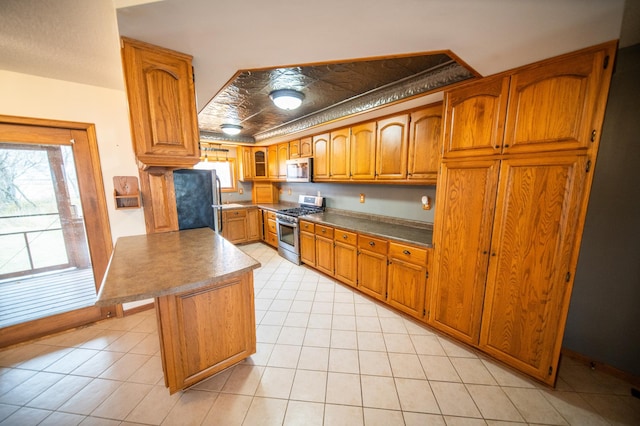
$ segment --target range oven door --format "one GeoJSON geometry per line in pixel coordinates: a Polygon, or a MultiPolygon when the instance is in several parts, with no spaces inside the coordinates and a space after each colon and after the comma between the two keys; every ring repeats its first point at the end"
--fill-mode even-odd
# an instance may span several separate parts
{"type": "Polygon", "coordinates": [[[299,235],[298,223],[293,223],[276,218],[278,242],[278,251],[280,255],[297,264],[300,264],[299,235]]]}

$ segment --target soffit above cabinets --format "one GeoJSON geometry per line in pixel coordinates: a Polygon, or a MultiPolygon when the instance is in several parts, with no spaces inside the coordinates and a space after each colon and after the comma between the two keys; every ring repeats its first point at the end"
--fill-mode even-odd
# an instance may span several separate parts
{"type": "Polygon", "coordinates": [[[449,85],[478,75],[463,64],[451,52],[434,52],[394,57],[369,59],[240,71],[219,91],[199,113],[198,117],[202,140],[226,140],[242,142],[254,142],[302,130],[347,116],[366,111],[440,89],[449,85]],[[280,89],[293,89],[304,94],[303,104],[295,110],[281,110],[275,106],[269,96],[271,92],[280,89]],[[221,133],[222,124],[236,124],[243,127],[240,135],[231,137],[221,133]]]}

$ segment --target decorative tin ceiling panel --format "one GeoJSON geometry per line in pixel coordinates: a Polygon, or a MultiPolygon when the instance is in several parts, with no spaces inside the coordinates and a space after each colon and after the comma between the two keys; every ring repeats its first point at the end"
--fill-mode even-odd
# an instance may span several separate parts
{"type": "Polygon", "coordinates": [[[202,140],[222,139],[242,141],[261,140],[318,125],[328,121],[374,108],[408,97],[419,95],[474,76],[473,72],[462,66],[446,53],[435,53],[384,59],[290,67],[261,70],[246,70],[238,73],[234,79],[216,95],[198,115],[202,140]],[[305,97],[300,108],[292,111],[278,109],[269,98],[269,93],[278,89],[292,89],[302,92],[305,97]],[[242,125],[243,129],[238,137],[222,136],[221,125],[226,123],[242,125]]]}

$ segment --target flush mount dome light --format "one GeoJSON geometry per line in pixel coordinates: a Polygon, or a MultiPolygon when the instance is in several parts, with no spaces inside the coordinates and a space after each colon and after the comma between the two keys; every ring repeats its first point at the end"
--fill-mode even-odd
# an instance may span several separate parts
{"type": "Polygon", "coordinates": [[[282,109],[288,110],[292,110],[298,108],[301,104],[304,98],[304,94],[295,90],[287,89],[282,89],[278,90],[272,91],[269,95],[272,100],[276,106],[282,109]]]}
{"type": "Polygon", "coordinates": [[[221,127],[222,131],[224,134],[232,136],[237,135],[241,132],[242,128],[242,126],[234,124],[222,124],[221,127]]]}

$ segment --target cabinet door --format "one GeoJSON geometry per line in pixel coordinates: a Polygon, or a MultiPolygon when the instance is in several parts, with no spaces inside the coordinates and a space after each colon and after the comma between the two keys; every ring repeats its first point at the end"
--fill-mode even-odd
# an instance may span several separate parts
{"type": "Polygon", "coordinates": [[[420,319],[423,318],[426,284],[426,266],[405,261],[392,256],[389,260],[388,275],[388,293],[387,302],[392,306],[410,315],[420,319]]]}
{"type": "Polygon", "coordinates": [[[572,259],[579,248],[576,240],[587,158],[583,156],[544,156],[546,157],[504,160],[501,166],[499,187],[491,246],[491,257],[485,299],[480,346],[485,351],[525,372],[550,384],[554,383],[574,273],[572,259]]]}
{"type": "Polygon", "coordinates": [[[316,256],[315,237],[314,233],[301,231],[300,234],[300,247],[301,261],[306,264],[315,268],[316,264],[316,256]]]}
{"type": "Polygon", "coordinates": [[[260,218],[261,214],[258,209],[248,209],[247,212],[246,227],[247,225],[247,241],[255,241],[261,239],[261,225],[260,218]]]}
{"type": "Polygon", "coordinates": [[[507,108],[509,81],[509,76],[498,76],[483,79],[445,93],[445,116],[443,158],[454,158],[499,154],[502,149],[504,134],[504,125],[507,108]]]}
{"type": "Polygon", "coordinates": [[[253,155],[251,147],[238,147],[237,154],[240,161],[239,168],[239,176],[241,181],[251,181],[253,178],[253,155]]]}
{"type": "Polygon", "coordinates": [[[330,176],[332,180],[348,180],[350,171],[350,128],[346,128],[330,132],[330,176]]]}
{"type": "Polygon", "coordinates": [[[434,259],[431,304],[428,322],[433,326],[467,343],[478,344],[489,255],[489,250],[499,169],[499,160],[443,162],[437,190],[437,199],[434,223],[434,259]]]}
{"type": "Polygon", "coordinates": [[[267,158],[268,170],[267,174],[269,179],[278,179],[279,175],[278,149],[278,145],[272,145],[267,148],[267,158]]]}
{"type": "Polygon", "coordinates": [[[222,233],[224,238],[235,244],[245,242],[247,241],[246,211],[242,210],[228,210],[223,212],[223,228],[222,233]]]}
{"type": "MultiPolygon", "coordinates": [[[[294,158],[299,158],[300,156],[300,140],[289,141],[289,158],[293,159],[294,158]]],[[[286,177],[286,172],[285,175],[286,177]]]]}
{"type": "Polygon", "coordinates": [[[329,163],[330,157],[329,139],[330,135],[327,133],[324,134],[313,136],[314,170],[313,169],[314,180],[328,180],[330,171],[329,163]]]}
{"type": "Polygon", "coordinates": [[[423,109],[411,113],[410,128],[409,153],[408,154],[408,170],[407,179],[414,180],[423,180],[435,184],[440,160],[441,142],[442,104],[439,104],[423,109]]]}
{"type": "Polygon", "coordinates": [[[123,66],[128,98],[133,142],[136,155],[139,161],[148,166],[191,167],[199,161],[199,135],[195,102],[194,85],[191,61],[191,56],[130,39],[123,38],[122,49],[123,66]]]}
{"type": "Polygon", "coordinates": [[[334,274],[334,248],[333,237],[329,238],[318,235],[316,235],[316,268],[321,271],[331,276],[335,275],[334,274]]]}
{"type": "Polygon", "coordinates": [[[409,127],[408,129],[409,116],[406,114],[377,121],[377,139],[376,162],[376,179],[382,180],[389,179],[405,179],[407,171],[408,141],[409,127]]]}
{"type": "Polygon", "coordinates": [[[342,282],[354,287],[357,285],[357,234],[347,231],[339,229],[335,229],[334,233],[335,267],[335,277],[342,282]]]}
{"type": "Polygon", "coordinates": [[[289,158],[289,143],[285,142],[277,145],[278,175],[279,179],[285,179],[287,170],[286,166],[286,162],[289,158]]]}
{"type": "Polygon", "coordinates": [[[371,122],[351,127],[350,156],[351,160],[350,169],[350,177],[354,180],[373,180],[375,176],[376,132],[376,122],[371,122]]]}
{"type": "Polygon", "coordinates": [[[378,253],[360,248],[358,255],[358,289],[364,293],[377,299],[382,301],[386,301],[387,283],[387,258],[386,254],[378,253]]]}
{"type": "Polygon", "coordinates": [[[312,157],[313,155],[313,142],[312,137],[307,137],[305,138],[301,138],[300,141],[299,156],[302,157],[312,157]]]}
{"type": "Polygon", "coordinates": [[[253,161],[253,179],[267,179],[267,149],[262,147],[252,147],[253,161]]]}
{"type": "Polygon", "coordinates": [[[144,212],[146,231],[149,234],[159,232],[178,231],[178,223],[177,210],[173,180],[173,175],[172,171],[159,169],[151,172],[145,171],[140,171],[141,194],[144,207],[144,212]]]}
{"type": "Polygon", "coordinates": [[[509,153],[576,149],[589,147],[595,126],[593,120],[604,70],[605,51],[598,51],[562,59],[521,71],[512,76],[510,88],[508,113],[504,146],[504,151],[509,153]]]}

